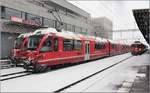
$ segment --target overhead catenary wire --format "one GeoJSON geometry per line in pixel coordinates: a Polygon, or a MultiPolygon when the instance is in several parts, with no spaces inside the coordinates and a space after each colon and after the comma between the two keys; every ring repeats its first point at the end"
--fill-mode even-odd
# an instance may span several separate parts
{"type": "Polygon", "coordinates": [[[58,12],[59,12],[59,10],[55,8],[52,8],[46,4],[45,3],[44,1],[35,0],[32,2],[37,2],[43,5],[41,6],[47,9],[47,12],[51,13],[54,18],[55,18],[58,23],[59,21],[59,26],[56,26],[57,31],[61,31],[63,27],[63,23],[61,18],[58,12]],[[58,19],[54,13],[55,11],[56,15],[57,13],[58,19]]]}

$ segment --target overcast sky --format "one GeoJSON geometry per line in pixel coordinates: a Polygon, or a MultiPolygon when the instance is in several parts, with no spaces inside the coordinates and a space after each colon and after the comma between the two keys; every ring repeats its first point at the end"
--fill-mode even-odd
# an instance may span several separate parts
{"type": "Polygon", "coordinates": [[[116,0],[117,1],[109,0],[67,0],[71,3],[86,11],[91,14],[92,17],[100,17],[104,16],[108,18],[113,21],[113,28],[114,30],[123,29],[137,28],[135,22],[132,12],[132,9],[136,9],[149,8],[149,1],[147,0],[135,0],[137,1],[131,0],[133,1],[129,0],[128,1],[126,0],[122,1],[116,0]]]}
{"type": "MultiPolygon", "coordinates": [[[[111,20],[112,20],[113,24],[113,30],[133,29],[138,29],[137,25],[136,24],[135,20],[133,16],[132,10],[134,9],[138,9],[149,8],[149,0],[119,0],[121,1],[117,0],[68,0],[69,2],[86,11],[89,13],[90,13],[91,17],[102,17],[104,16],[111,20]]],[[[146,44],[146,42],[143,37],[140,31],[133,34],[132,36],[132,34],[127,32],[121,35],[118,35],[121,33],[113,33],[113,38],[114,40],[125,39],[126,41],[131,43],[135,41],[136,39],[130,38],[133,36],[136,38],[142,37],[142,39],[138,39],[139,40],[144,43],[146,44]]]]}

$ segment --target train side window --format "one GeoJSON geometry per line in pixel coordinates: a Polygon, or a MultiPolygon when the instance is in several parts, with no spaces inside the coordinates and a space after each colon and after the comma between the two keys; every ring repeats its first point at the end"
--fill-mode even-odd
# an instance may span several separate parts
{"type": "Polygon", "coordinates": [[[76,50],[80,51],[82,47],[82,44],[80,40],[74,40],[74,50],[76,50]]]}
{"type": "Polygon", "coordinates": [[[58,51],[58,38],[55,38],[54,41],[54,51],[58,51]]]}
{"type": "Polygon", "coordinates": [[[52,37],[48,37],[43,44],[41,48],[40,52],[48,52],[52,51],[52,37]]]}
{"type": "Polygon", "coordinates": [[[63,43],[64,51],[69,51],[73,50],[73,40],[71,39],[64,39],[63,43]]]}
{"type": "Polygon", "coordinates": [[[107,48],[106,47],[104,42],[103,45],[103,49],[107,48]]]}
{"type": "Polygon", "coordinates": [[[95,49],[98,50],[106,48],[105,47],[105,43],[101,42],[96,42],[95,45],[95,49]]]}
{"type": "Polygon", "coordinates": [[[116,48],[116,44],[112,44],[112,48],[115,49],[116,48]]]}

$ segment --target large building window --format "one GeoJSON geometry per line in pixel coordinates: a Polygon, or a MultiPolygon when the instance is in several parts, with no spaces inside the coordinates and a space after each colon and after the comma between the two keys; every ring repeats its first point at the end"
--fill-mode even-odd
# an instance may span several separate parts
{"type": "Polygon", "coordinates": [[[54,27],[54,20],[49,20],[51,19],[44,18],[44,22],[43,23],[44,27],[54,27]]]}
{"type": "Polygon", "coordinates": [[[82,28],[80,27],[75,27],[75,33],[82,33],[82,28]]]}
{"type": "Polygon", "coordinates": [[[32,20],[38,24],[38,25],[42,25],[42,17],[35,15],[27,13],[27,17],[26,15],[27,19],[28,20],[32,20]]]}
{"type": "Polygon", "coordinates": [[[4,16],[4,7],[2,6],[0,7],[1,15],[0,14],[1,18],[4,18],[5,14],[4,16]]]}
{"type": "Polygon", "coordinates": [[[25,20],[26,18],[26,13],[24,12],[21,13],[21,18],[25,20]]]}
{"type": "Polygon", "coordinates": [[[69,24],[67,24],[67,31],[71,31],[72,30],[72,26],[69,24]]]}
{"type": "Polygon", "coordinates": [[[1,16],[1,17],[6,19],[10,19],[12,17],[10,16],[14,16],[20,18],[21,18],[21,11],[18,11],[14,9],[4,7],[3,5],[1,8],[2,13],[1,16]]]}
{"type": "Polygon", "coordinates": [[[76,26],[72,25],[72,32],[75,32],[75,27],[76,26]]]}
{"type": "Polygon", "coordinates": [[[67,30],[67,24],[65,23],[63,23],[63,29],[66,30],[67,30]]]}

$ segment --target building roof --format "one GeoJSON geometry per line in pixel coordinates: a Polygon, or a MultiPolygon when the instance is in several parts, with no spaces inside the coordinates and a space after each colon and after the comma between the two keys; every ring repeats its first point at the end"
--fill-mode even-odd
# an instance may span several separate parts
{"type": "Polygon", "coordinates": [[[139,28],[147,42],[148,43],[150,44],[149,37],[150,37],[149,28],[150,16],[149,18],[150,10],[150,9],[135,9],[137,10],[133,10],[133,14],[135,18],[137,24],[139,28]]]}

